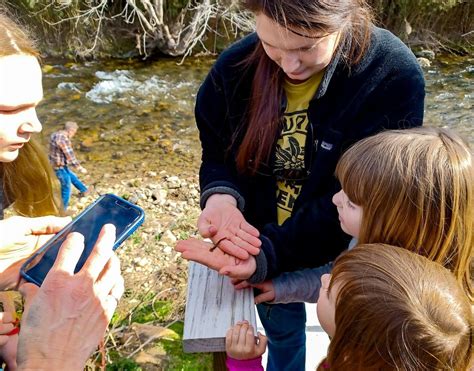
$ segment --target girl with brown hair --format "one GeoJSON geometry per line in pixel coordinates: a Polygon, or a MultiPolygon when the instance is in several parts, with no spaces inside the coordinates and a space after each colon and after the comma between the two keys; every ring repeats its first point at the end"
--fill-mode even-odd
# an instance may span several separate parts
{"type": "Polygon", "coordinates": [[[331,338],[327,356],[317,370],[405,370],[420,371],[443,370],[468,370],[472,365],[474,350],[474,320],[471,305],[453,274],[439,264],[405,249],[389,245],[377,244],[367,244],[358,246],[337,258],[331,275],[323,275],[317,310],[319,319],[322,326],[331,338]]]}
{"type": "MultiPolygon", "coordinates": [[[[410,50],[390,32],[374,27],[368,5],[362,0],[327,1],[319,0],[244,0],[241,5],[255,14],[256,32],[246,37],[222,53],[199,90],[195,111],[203,151],[200,177],[202,213],[198,221],[198,231],[228,253],[244,260],[254,253],[260,264],[252,280],[258,282],[284,271],[318,266],[334,259],[349,244],[349,238],[340,230],[336,210],[330,198],[340,188],[333,175],[336,164],[344,149],[359,140],[384,129],[406,128],[421,125],[423,116],[424,84],[422,72],[410,50]]],[[[305,316],[303,303],[284,306],[258,306],[260,316],[269,337],[269,369],[304,370],[305,316]]]]}
{"type": "MultiPolygon", "coordinates": [[[[331,338],[326,359],[320,363],[318,370],[404,370],[416,371],[449,370],[465,371],[472,367],[474,339],[474,318],[469,301],[452,273],[437,263],[403,248],[382,244],[361,244],[356,248],[342,254],[336,259],[332,274],[323,274],[317,308],[317,314],[321,325],[331,338]]],[[[226,339],[227,363],[229,370],[263,370],[260,356],[264,353],[267,339],[260,333],[258,345],[251,326],[245,321],[237,324],[229,330],[226,339]]]]}

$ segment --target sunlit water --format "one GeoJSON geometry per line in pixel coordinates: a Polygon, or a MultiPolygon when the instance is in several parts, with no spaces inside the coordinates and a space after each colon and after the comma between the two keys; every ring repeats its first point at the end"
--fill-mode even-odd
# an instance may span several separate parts
{"type": "MultiPolygon", "coordinates": [[[[151,62],[135,61],[117,61],[74,63],[59,63],[55,61],[46,61],[44,72],[45,99],[39,108],[39,114],[44,126],[43,140],[46,144],[48,135],[69,120],[77,121],[81,127],[76,140],[83,143],[81,149],[85,152],[80,156],[104,171],[119,172],[125,170],[136,171],[138,175],[148,170],[157,171],[166,168],[170,172],[184,173],[195,172],[200,156],[198,134],[194,123],[193,110],[197,89],[212,64],[212,59],[187,59],[183,65],[177,65],[176,60],[168,59],[151,62]]],[[[461,133],[470,143],[474,145],[474,58],[451,58],[440,58],[430,67],[425,69],[427,88],[425,123],[430,125],[450,127],[461,133]]]]}

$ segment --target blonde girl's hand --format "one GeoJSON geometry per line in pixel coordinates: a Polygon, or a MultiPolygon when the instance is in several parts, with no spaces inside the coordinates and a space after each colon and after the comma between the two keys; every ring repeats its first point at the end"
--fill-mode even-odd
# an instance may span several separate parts
{"type": "Polygon", "coordinates": [[[5,265],[4,262],[13,262],[29,255],[41,246],[64,227],[71,221],[71,217],[61,217],[49,216],[33,218],[17,216],[14,216],[7,219],[0,221],[0,272],[5,265]]]}
{"type": "Polygon", "coordinates": [[[258,343],[255,338],[253,326],[252,326],[246,321],[240,321],[226,332],[226,352],[229,357],[238,360],[247,360],[256,358],[261,356],[265,351],[267,343],[267,338],[258,332],[258,343]]]}
{"type": "Polygon", "coordinates": [[[17,289],[20,278],[20,269],[25,259],[45,243],[72,220],[68,217],[60,217],[50,216],[34,218],[15,216],[10,218],[0,221],[0,290],[17,289]]]}
{"type": "Polygon", "coordinates": [[[192,238],[186,240],[178,241],[175,250],[181,253],[182,257],[185,259],[197,262],[217,271],[221,274],[237,279],[244,280],[249,278],[256,271],[256,262],[254,256],[249,256],[246,260],[242,260],[226,253],[220,247],[215,247],[214,244],[192,238]]]}
{"type": "Polygon", "coordinates": [[[259,231],[246,221],[244,217],[238,208],[234,197],[226,194],[214,194],[207,199],[206,204],[199,218],[197,224],[200,235],[205,238],[210,238],[215,244],[220,240],[219,246],[227,253],[241,259],[247,259],[249,255],[257,255],[260,250],[261,242],[259,238],[259,231]]]}

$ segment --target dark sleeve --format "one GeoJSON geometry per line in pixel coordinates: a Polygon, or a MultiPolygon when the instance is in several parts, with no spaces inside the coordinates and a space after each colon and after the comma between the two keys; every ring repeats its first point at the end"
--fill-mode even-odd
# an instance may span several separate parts
{"type": "Polygon", "coordinates": [[[233,195],[237,199],[239,208],[243,210],[243,200],[242,193],[238,185],[238,180],[235,169],[235,163],[229,153],[232,138],[230,123],[228,119],[228,101],[229,97],[226,96],[221,75],[219,71],[219,63],[213,67],[200,88],[197,97],[195,109],[195,116],[197,125],[199,130],[202,149],[202,160],[200,169],[201,207],[203,208],[208,197],[215,193],[225,193],[233,195]]]}
{"type": "MultiPolygon", "coordinates": [[[[332,197],[340,188],[336,179],[333,179],[333,185],[325,195],[312,199],[300,208],[284,223],[280,226],[274,223],[268,224],[263,228],[261,237],[262,243],[261,253],[257,257],[257,270],[250,280],[254,283],[269,279],[283,272],[323,265],[334,259],[339,253],[347,247],[350,237],[344,234],[340,228],[336,208],[332,203],[332,197]]],[[[424,100],[425,95],[423,73],[416,63],[403,64],[385,77],[366,97],[363,102],[357,102],[357,114],[353,115],[345,130],[350,137],[345,147],[359,140],[385,129],[395,129],[421,126],[423,120],[424,100]]]]}

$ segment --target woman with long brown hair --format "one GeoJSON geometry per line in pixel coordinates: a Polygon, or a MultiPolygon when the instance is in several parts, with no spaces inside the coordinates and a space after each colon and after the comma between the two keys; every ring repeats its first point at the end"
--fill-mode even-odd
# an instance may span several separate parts
{"type": "MultiPolygon", "coordinates": [[[[258,282],[285,271],[322,265],[332,260],[347,247],[350,239],[340,230],[336,209],[330,200],[340,187],[333,175],[336,164],[343,150],[360,139],[384,129],[404,128],[421,125],[423,116],[424,84],[422,72],[410,50],[392,34],[373,25],[370,10],[363,0],[330,1],[298,0],[244,0],[241,5],[255,14],[257,30],[222,53],[199,90],[195,111],[203,151],[200,177],[202,213],[198,221],[199,232],[204,237],[208,237],[223,250],[241,259],[246,259],[253,253],[259,263],[251,282],[258,282]]],[[[305,348],[305,315],[303,303],[283,306],[258,305],[259,313],[269,338],[269,369],[304,370],[305,348]]]]}
{"type": "MultiPolygon", "coordinates": [[[[54,175],[45,152],[43,148],[31,138],[32,134],[41,131],[41,126],[36,115],[35,106],[42,97],[41,80],[37,81],[37,76],[29,73],[29,69],[25,69],[24,79],[29,80],[28,89],[30,96],[22,97],[27,94],[21,91],[22,87],[19,81],[15,81],[15,76],[5,74],[1,89],[0,110],[0,115],[2,123],[2,133],[0,133],[0,215],[3,215],[3,209],[8,205],[13,204],[12,206],[18,214],[26,216],[38,216],[56,214],[61,210],[55,190],[54,175]],[[18,110],[15,100],[22,100],[23,106],[18,110]],[[23,120],[21,128],[12,127],[23,120]],[[25,106],[24,102],[30,104],[25,106]]],[[[0,17],[0,57],[20,55],[38,58],[39,54],[31,40],[26,33],[5,16],[0,17]]]]}

